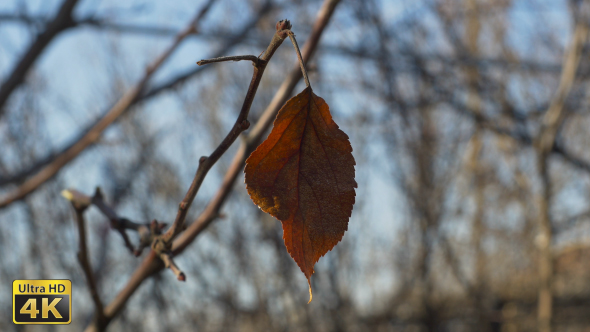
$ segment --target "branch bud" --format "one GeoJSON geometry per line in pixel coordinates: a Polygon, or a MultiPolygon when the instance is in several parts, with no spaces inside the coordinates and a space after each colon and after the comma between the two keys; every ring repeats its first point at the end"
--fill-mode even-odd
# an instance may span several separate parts
{"type": "Polygon", "coordinates": [[[282,30],[290,30],[292,26],[289,20],[285,19],[277,22],[276,27],[276,31],[278,32],[282,30]]]}

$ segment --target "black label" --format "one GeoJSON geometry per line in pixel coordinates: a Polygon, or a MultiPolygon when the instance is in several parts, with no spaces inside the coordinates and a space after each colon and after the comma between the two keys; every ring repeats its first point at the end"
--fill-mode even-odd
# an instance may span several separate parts
{"type": "Polygon", "coordinates": [[[70,295],[19,295],[15,294],[13,307],[14,309],[14,323],[67,323],[70,321],[70,295]]]}

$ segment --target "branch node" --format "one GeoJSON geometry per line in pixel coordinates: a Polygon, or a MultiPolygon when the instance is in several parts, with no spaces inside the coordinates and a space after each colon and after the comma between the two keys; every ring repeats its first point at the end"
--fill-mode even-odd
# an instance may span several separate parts
{"type": "Polygon", "coordinates": [[[290,30],[282,30],[277,32],[278,36],[282,39],[286,39],[289,35],[290,30]]]}
{"type": "Polygon", "coordinates": [[[160,254],[164,252],[168,251],[170,245],[167,244],[162,237],[156,237],[153,242],[151,247],[155,252],[160,254]]]}
{"type": "Polygon", "coordinates": [[[241,122],[240,126],[242,130],[247,130],[250,126],[250,122],[246,119],[241,122]]]}
{"type": "Polygon", "coordinates": [[[199,160],[199,164],[203,164],[207,159],[207,158],[206,156],[202,156],[199,160]]]}

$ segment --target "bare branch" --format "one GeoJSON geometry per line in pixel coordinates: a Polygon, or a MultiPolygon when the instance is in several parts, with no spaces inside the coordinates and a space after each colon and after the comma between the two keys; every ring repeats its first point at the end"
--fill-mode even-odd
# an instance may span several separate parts
{"type": "MultiPolygon", "coordinates": [[[[297,83],[301,78],[301,72],[298,65],[291,71],[278,90],[270,104],[240,147],[224,177],[222,184],[213,198],[201,214],[174,242],[172,246],[173,255],[179,255],[212,221],[216,219],[232,188],[236,178],[242,169],[248,152],[254,149],[260,141],[265,131],[271,124],[279,109],[290,96],[297,83]]],[[[163,261],[156,259],[156,255],[153,250],[144,260],[141,266],[137,268],[126,285],[110,304],[105,307],[105,315],[108,321],[120,312],[127,301],[144,280],[164,267],[163,261]]],[[[332,15],[339,0],[325,0],[319,12],[311,34],[303,50],[303,58],[306,63],[315,50],[320,38],[332,15]]],[[[85,331],[96,331],[96,324],[94,323],[87,327],[85,331]]]]}
{"type": "Polygon", "coordinates": [[[241,109],[239,114],[233,127],[225,138],[209,157],[202,157],[199,161],[199,166],[190,188],[182,202],[180,203],[177,216],[172,226],[164,235],[164,241],[171,247],[172,241],[179,232],[184,223],[188,210],[209,170],[217,161],[229,148],[242,132],[249,128],[250,124],[247,119],[248,114],[268,62],[286,37],[285,31],[291,27],[289,21],[280,21],[287,24],[277,24],[277,29],[268,47],[260,59],[256,58],[254,65],[253,76],[241,109]]]}
{"type": "Polygon", "coordinates": [[[115,104],[88,132],[65,151],[54,159],[46,166],[35,175],[27,180],[15,190],[0,200],[0,209],[15,201],[23,198],[56,174],[64,166],[80,154],[85,149],[97,140],[105,129],[123,114],[135,101],[141,94],[152,75],[162,64],[177,48],[185,38],[191,34],[196,33],[196,26],[207,12],[215,0],[209,0],[205,5],[191,21],[175,39],[171,46],[166,50],[151,64],[146,69],[144,76],[115,103],[115,104]]]}
{"type": "MultiPolygon", "coordinates": [[[[456,106],[456,109],[460,115],[467,116],[471,118],[484,129],[499,135],[510,137],[521,144],[532,147],[535,143],[534,138],[525,132],[517,131],[506,128],[497,124],[493,121],[480,114],[477,114],[470,106],[470,105],[453,102],[452,105],[456,106]]],[[[557,140],[555,140],[550,152],[560,157],[571,165],[583,171],[590,173],[590,161],[585,160],[575,155],[564,146],[557,140]]]]}
{"type": "MultiPolygon", "coordinates": [[[[242,170],[245,162],[250,152],[258,146],[279,110],[292,94],[296,85],[302,77],[302,73],[299,64],[296,64],[282,84],[266,109],[251,131],[247,135],[233,159],[228,170],[223,179],[222,184],[213,198],[201,214],[174,243],[172,249],[175,255],[179,254],[219,215],[222,206],[229,195],[236,179],[242,170]]],[[[341,1],[337,0],[325,0],[315,22],[312,32],[303,48],[302,57],[304,63],[307,63],[316,49],[320,38],[334,11],[336,6],[341,1]]]]}
{"type": "Polygon", "coordinates": [[[252,61],[255,66],[260,59],[253,55],[241,55],[239,56],[226,56],[203,60],[198,61],[197,64],[200,66],[212,63],[218,62],[233,61],[238,61],[245,60],[252,61]]]}
{"type": "Polygon", "coordinates": [[[24,80],[27,72],[50,42],[60,33],[74,25],[72,14],[74,8],[79,0],[64,0],[60,9],[56,16],[47,26],[44,32],[39,35],[35,41],[24,54],[16,66],[5,81],[0,88],[0,117],[5,113],[5,104],[11,94],[24,80]]]}
{"type": "Polygon", "coordinates": [[[534,143],[537,153],[537,166],[541,179],[542,186],[541,193],[537,195],[537,204],[539,211],[538,223],[539,227],[539,236],[536,242],[539,252],[539,276],[540,282],[538,296],[538,303],[537,322],[539,332],[551,332],[551,322],[553,314],[553,294],[552,290],[553,284],[553,256],[551,245],[553,235],[550,208],[552,192],[552,185],[548,167],[550,154],[553,149],[558,130],[565,119],[565,111],[564,104],[575,79],[582,52],[582,48],[587,40],[588,34],[588,27],[586,22],[579,22],[576,26],[572,41],[564,58],[563,69],[558,88],[544,117],[540,133],[534,143]]]}
{"type": "Polygon", "coordinates": [[[104,198],[100,189],[101,188],[96,188],[95,194],[91,199],[92,204],[93,204],[110,220],[111,228],[112,228],[119,232],[124,241],[125,245],[130,251],[136,255],[140,255],[140,251],[136,250],[133,246],[125,230],[128,229],[134,230],[139,232],[140,228],[148,228],[144,225],[132,222],[124,218],[120,218],[114,210],[104,202],[104,198]]]}
{"type": "Polygon", "coordinates": [[[169,251],[165,251],[159,255],[160,259],[164,262],[164,266],[169,269],[176,275],[178,280],[181,281],[186,281],[186,277],[184,273],[178,267],[175,263],[173,259],[173,254],[169,251]]]}
{"type": "MultiPolygon", "coordinates": [[[[82,130],[82,134],[56,153],[43,158],[31,166],[15,174],[4,176],[0,176],[0,185],[4,185],[14,183],[18,183],[24,180],[33,174],[50,173],[43,176],[45,182],[56,174],[63,166],[80,154],[78,153],[72,156],[72,151],[93,132],[95,132],[104,119],[113,111],[109,108],[100,119],[82,130]],[[51,170],[55,165],[59,165],[58,170],[51,170]],[[63,162],[57,162],[62,159],[67,159],[63,162]]],[[[147,91],[142,91],[141,94],[134,99],[129,106],[131,106],[154,97],[160,93],[170,89],[174,89],[184,82],[205,70],[208,67],[197,67],[177,76],[154,87],[147,91]]],[[[240,33],[227,39],[227,42],[213,55],[216,57],[223,55],[240,41],[256,26],[257,22],[273,8],[270,2],[265,2],[258,12],[258,15],[246,24],[243,28],[239,29],[240,33]]],[[[36,189],[42,182],[37,181],[37,187],[30,188],[27,193],[16,195],[19,192],[23,191],[22,185],[12,193],[13,201],[21,199],[36,189]]],[[[9,204],[0,199],[0,208],[7,206],[9,204]]],[[[90,144],[95,143],[97,138],[95,138],[90,144]]]]}
{"type": "Polygon", "coordinates": [[[123,239],[126,247],[136,256],[139,256],[144,248],[150,245],[155,237],[161,234],[161,230],[166,227],[166,223],[159,223],[155,220],[148,226],[147,224],[137,223],[121,217],[105,202],[100,188],[96,188],[94,196],[90,197],[73,189],[69,189],[62,191],[62,196],[69,200],[75,208],[86,208],[91,205],[95,205],[109,220],[112,228],[119,232],[123,239]],[[138,232],[140,239],[138,250],[134,248],[125,230],[132,230],[138,232]]]}
{"type": "Polygon", "coordinates": [[[86,277],[89,291],[92,299],[95,305],[95,319],[99,330],[103,330],[104,315],[102,302],[99,295],[93,272],[88,255],[86,236],[86,227],[85,223],[84,212],[90,204],[89,198],[75,191],[64,190],[61,194],[70,201],[75,211],[79,237],[79,250],[77,256],[79,262],[86,277]]]}
{"type": "MultiPolygon", "coordinates": [[[[175,36],[180,32],[176,28],[145,25],[135,25],[120,23],[109,22],[108,20],[94,17],[88,17],[75,20],[72,21],[72,27],[78,27],[85,26],[106,31],[111,31],[118,32],[171,37],[175,36]]],[[[49,24],[52,20],[46,16],[15,14],[6,12],[8,13],[0,13],[0,22],[18,22],[36,26],[49,24]]]]}

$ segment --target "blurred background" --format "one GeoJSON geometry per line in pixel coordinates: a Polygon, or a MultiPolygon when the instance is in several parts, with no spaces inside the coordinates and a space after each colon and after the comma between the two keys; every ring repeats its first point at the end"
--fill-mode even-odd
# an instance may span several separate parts
{"type": "MultiPolygon", "coordinates": [[[[280,222],[260,211],[248,197],[241,174],[219,217],[175,260],[188,276],[184,284],[166,269],[143,282],[107,329],[119,331],[590,331],[590,151],[585,144],[590,144],[588,0],[343,0],[338,3],[308,68],[313,89],[329,103],[334,120],[350,137],[356,162],[357,196],[349,227],[342,241],[315,265],[313,302],[308,305],[307,281],[284,247],[280,222]]],[[[251,79],[252,64],[232,61],[198,68],[196,61],[222,55],[259,54],[267,47],[279,19],[289,18],[301,46],[307,41],[321,4],[318,0],[176,0],[2,0],[0,10],[0,331],[80,331],[93,321],[94,305],[77,259],[78,235],[72,207],[59,193],[69,187],[91,195],[98,185],[117,214],[137,222],[172,221],[202,156],[210,154],[232,127],[251,79]],[[71,326],[18,326],[12,324],[12,279],[71,279],[73,284],[73,318],[71,326]],[[211,6],[197,25],[197,33],[187,36],[147,81],[136,98],[98,138],[45,182],[22,189],[94,125],[145,76],[147,66],[163,53],[206,2],[211,6]],[[10,196],[29,187],[28,192],[10,202],[10,196]]],[[[89,254],[102,302],[111,303],[145,256],[134,258],[103,214],[93,207],[86,212],[89,254]]],[[[252,124],[258,119],[297,60],[292,47],[285,41],[268,65],[249,117],[252,124]]],[[[210,171],[190,211],[188,221],[194,220],[216,192],[237,148],[238,141],[210,171]]],[[[130,232],[131,242],[138,243],[138,236],[130,232]]],[[[304,89],[301,81],[293,93],[304,89]]]]}

